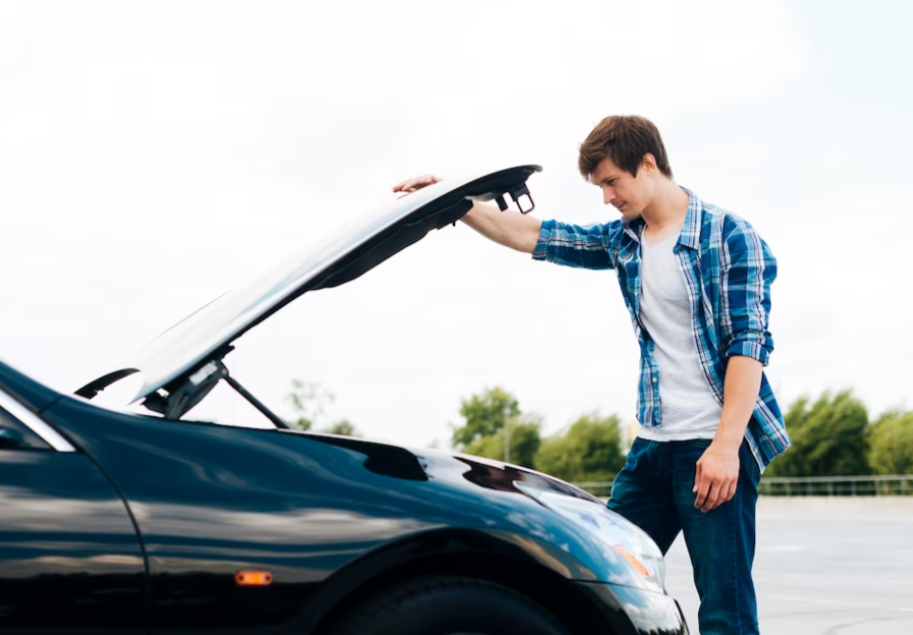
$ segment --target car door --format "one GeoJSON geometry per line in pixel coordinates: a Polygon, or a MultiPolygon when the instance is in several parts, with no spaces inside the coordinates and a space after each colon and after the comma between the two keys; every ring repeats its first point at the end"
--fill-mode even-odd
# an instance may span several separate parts
{"type": "Polygon", "coordinates": [[[43,633],[94,632],[103,629],[105,633],[145,633],[147,621],[144,557],[131,519],[121,497],[94,463],[19,402],[0,389],[0,633],[43,633]]]}

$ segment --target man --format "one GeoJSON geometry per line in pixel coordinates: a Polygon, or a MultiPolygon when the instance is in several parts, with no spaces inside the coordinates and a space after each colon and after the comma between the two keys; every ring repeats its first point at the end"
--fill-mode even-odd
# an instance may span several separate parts
{"type": "MultiPolygon", "coordinates": [[[[751,225],[737,216],[706,203],[675,183],[660,133],[650,121],[638,116],[610,116],[598,124],[580,147],[578,167],[583,177],[601,189],[605,204],[615,206],[621,217],[608,223],[586,227],[547,221],[476,202],[463,220],[476,231],[501,244],[533,255],[534,259],[593,269],[615,269],[641,350],[638,404],[639,431],[624,467],[615,480],[609,507],[645,529],[665,554],[680,531],[684,533],[700,598],[700,632],[705,635],[758,634],[756,599],[751,573],[755,543],[755,510],[760,472],[790,444],[777,402],[762,370],[774,346],[768,328],[770,286],[776,275],[776,262],[770,250],[751,225]]],[[[409,192],[440,180],[431,175],[400,182],[393,191],[409,192]]]]}

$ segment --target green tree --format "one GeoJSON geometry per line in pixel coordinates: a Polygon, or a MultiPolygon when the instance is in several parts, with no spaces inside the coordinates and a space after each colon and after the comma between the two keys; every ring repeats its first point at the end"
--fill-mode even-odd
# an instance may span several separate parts
{"type": "Polygon", "coordinates": [[[499,387],[485,389],[480,395],[473,395],[468,399],[464,399],[461,403],[460,414],[464,419],[463,425],[453,428],[452,439],[453,446],[460,449],[465,448],[481,437],[493,436],[505,427],[505,418],[516,420],[521,414],[517,399],[511,394],[499,387]]]}
{"type": "Polygon", "coordinates": [[[789,409],[784,418],[793,443],[792,447],[782,456],[773,461],[764,474],[771,476],[820,476],[859,475],[868,473],[868,416],[865,406],[848,391],[842,391],[831,397],[830,392],[825,392],[810,407],[808,397],[799,398],[789,409]]]}
{"type": "Polygon", "coordinates": [[[287,422],[291,427],[302,430],[311,430],[319,418],[324,414],[326,405],[334,400],[334,396],[315,382],[307,382],[297,379],[292,379],[292,391],[286,396],[297,416],[287,422]]]}
{"type": "Polygon", "coordinates": [[[360,434],[352,423],[348,419],[343,419],[333,424],[324,430],[325,432],[338,435],[355,437],[360,436],[360,434]]]}
{"type": "Polygon", "coordinates": [[[461,401],[460,413],[465,422],[460,426],[452,426],[452,445],[467,454],[501,460],[505,459],[505,422],[509,420],[509,461],[514,464],[534,468],[534,458],[541,442],[541,422],[533,416],[522,414],[516,396],[499,387],[488,388],[461,401]]]}
{"type": "MultiPolygon", "coordinates": [[[[511,421],[509,425],[510,446],[509,450],[509,462],[513,464],[536,469],[535,458],[541,442],[540,428],[541,422],[527,418],[516,421],[511,421]]],[[[505,437],[503,428],[495,434],[478,437],[461,450],[467,454],[501,460],[505,459],[505,437]]]]}
{"type": "Polygon", "coordinates": [[[869,463],[873,472],[877,474],[913,474],[913,412],[890,412],[885,414],[871,426],[870,437],[869,463]]]}
{"type": "Polygon", "coordinates": [[[536,469],[553,475],[567,481],[611,481],[624,464],[625,457],[621,449],[620,420],[615,415],[604,417],[597,411],[581,416],[572,424],[566,433],[547,438],[543,441],[535,459],[536,469]]]}

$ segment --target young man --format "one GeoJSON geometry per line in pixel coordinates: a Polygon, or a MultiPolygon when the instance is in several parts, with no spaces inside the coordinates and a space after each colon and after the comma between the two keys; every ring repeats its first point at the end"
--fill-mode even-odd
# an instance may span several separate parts
{"type": "MultiPolygon", "coordinates": [[[[479,233],[505,246],[532,254],[534,259],[593,269],[615,269],[641,350],[638,404],[639,431],[624,467],[615,480],[609,507],[645,529],[665,554],[680,531],[684,533],[700,598],[699,621],[702,635],[758,634],[756,599],[751,573],[755,544],[755,510],[760,472],[790,444],[778,405],[762,370],[774,346],[768,328],[770,286],[776,275],[776,262],[769,248],[747,221],[706,203],[675,183],[659,132],[649,120],[634,116],[611,116],[599,123],[580,147],[579,168],[583,177],[600,188],[606,205],[613,205],[621,217],[605,224],[582,227],[499,210],[495,205],[476,203],[463,220],[479,233]]],[[[439,180],[431,175],[400,182],[393,191],[410,192],[439,180]]]]}

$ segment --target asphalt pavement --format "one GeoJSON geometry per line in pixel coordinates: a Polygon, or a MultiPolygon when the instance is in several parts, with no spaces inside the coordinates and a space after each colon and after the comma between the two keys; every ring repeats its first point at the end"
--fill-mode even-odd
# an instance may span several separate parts
{"type": "MultiPolygon", "coordinates": [[[[764,498],[760,499],[758,513],[758,542],[754,572],[759,608],[759,622],[762,635],[913,635],[913,498],[764,498]]],[[[667,589],[681,604],[692,633],[698,633],[698,597],[693,585],[691,565],[683,539],[680,535],[667,556],[667,589]]]]}

